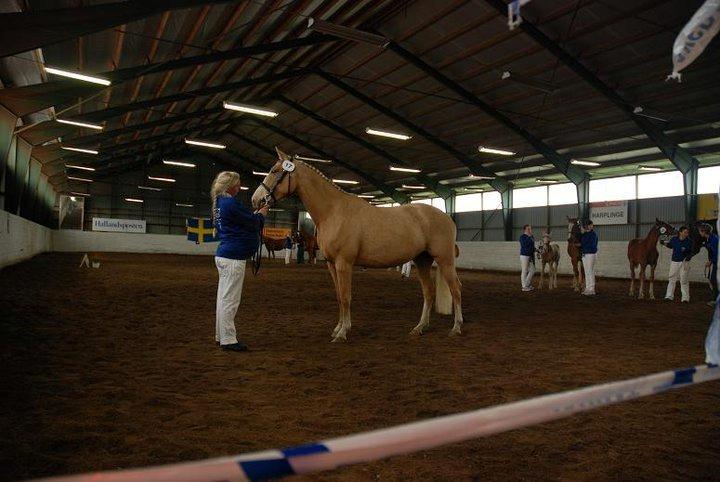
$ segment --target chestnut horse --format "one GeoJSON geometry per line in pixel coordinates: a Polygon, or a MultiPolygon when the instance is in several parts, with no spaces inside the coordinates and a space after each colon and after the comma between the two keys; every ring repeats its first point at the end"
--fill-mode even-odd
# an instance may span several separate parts
{"type": "Polygon", "coordinates": [[[635,268],[639,267],[639,274],[640,283],[638,295],[638,299],[644,299],[644,287],[646,267],[650,265],[650,273],[648,295],[649,300],[655,299],[653,288],[655,272],[659,256],[657,245],[658,240],[662,239],[663,241],[676,234],[675,228],[669,224],[656,218],[655,223],[650,230],[645,238],[636,238],[629,241],[628,246],[628,257],[631,275],[631,283],[629,291],[630,297],[634,296],[635,273],[635,268]]]}
{"type": "Polygon", "coordinates": [[[327,261],[328,269],[335,285],[339,308],[339,320],[333,332],[333,341],[345,341],[351,326],[351,289],[353,266],[380,268],[396,266],[411,260],[415,262],[422,288],[424,302],[420,320],[411,333],[420,335],[429,324],[434,293],[436,297],[436,310],[449,315],[454,310],[454,323],[449,335],[460,335],[463,322],[461,303],[461,284],[456,272],[455,259],[459,253],[455,243],[456,227],[451,218],[437,208],[419,203],[386,208],[373,206],[363,199],[342,190],[314,167],[299,160],[292,161],[288,155],[277,149],[279,159],[253,195],[252,204],[257,209],[294,194],[298,196],[316,224],[318,245],[327,261]],[[436,288],[432,285],[431,276],[433,260],[437,263],[436,288]]]}
{"type": "Polygon", "coordinates": [[[549,289],[557,288],[557,274],[560,257],[560,249],[558,244],[550,243],[551,239],[549,233],[543,234],[543,242],[541,246],[536,249],[537,257],[541,262],[540,280],[539,289],[542,289],[546,264],[548,267],[548,273],[549,277],[548,286],[549,289]]]}
{"type": "Polygon", "coordinates": [[[275,259],[275,251],[285,250],[285,238],[277,238],[265,236],[263,234],[262,239],[263,244],[268,252],[268,259],[275,259]]]}
{"type": "Polygon", "coordinates": [[[305,245],[305,249],[308,255],[308,264],[317,264],[317,255],[318,247],[316,235],[304,234],[305,245]]]}
{"type": "Polygon", "coordinates": [[[582,258],[580,244],[581,234],[580,224],[578,218],[573,218],[567,217],[568,225],[568,231],[567,252],[570,258],[573,271],[573,289],[576,291],[582,291],[584,280],[582,264],[582,258]]]}

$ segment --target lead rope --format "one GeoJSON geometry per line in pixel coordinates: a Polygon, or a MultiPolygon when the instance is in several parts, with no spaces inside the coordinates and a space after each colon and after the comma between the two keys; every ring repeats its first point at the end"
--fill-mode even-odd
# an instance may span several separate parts
{"type": "Polygon", "coordinates": [[[258,247],[252,259],[253,263],[252,264],[252,272],[254,276],[257,276],[261,268],[262,252],[263,243],[262,242],[262,226],[258,230],[258,247]]]}

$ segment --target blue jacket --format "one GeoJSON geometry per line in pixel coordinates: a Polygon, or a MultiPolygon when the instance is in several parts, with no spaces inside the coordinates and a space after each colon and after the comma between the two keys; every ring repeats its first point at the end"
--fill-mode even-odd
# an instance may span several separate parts
{"type": "Polygon", "coordinates": [[[581,235],[581,254],[593,254],[597,253],[598,249],[598,237],[594,230],[592,231],[587,231],[581,235]]]}
{"type": "Polygon", "coordinates": [[[519,239],[520,245],[520,255],[527,256],[534,256],[535,248],[535,242],[534,237],[524,234],[522,234],[519,239]]]}
{"type": "Polygon", "coordinates": [[[292,240],[288,235],[285,240],[285,248],[288,249],[292,249],[292,240]]]}
{"type": "Polygon", "coordinates": [[[689,260],[692,256],[692,240],[689,236],[684,240],[680,241],[679,237],[675,236],[665,245],[673,250],[672,255],[672,261],[677,262],[681,262],[685,260],[689,260]]]}
{"type": "Polygon", "coordinates": [[[260,235],[264,222],[264,217],[260,214],[255,214],[234,197],[224,196],[217,198],[214,215],[215,225],[220,242],[216,252],[216,256],[225,258],[242,260],[250,258],[258,248],[260,240],[260,235]]]}
{"type": "Polygon", "coordinates": [[[718,256],[718,245],[719,239],[717,234],[712,233],[709,237],[705,245],[708,251],[709,259],[713,264],[717,266],[718,256]]]}

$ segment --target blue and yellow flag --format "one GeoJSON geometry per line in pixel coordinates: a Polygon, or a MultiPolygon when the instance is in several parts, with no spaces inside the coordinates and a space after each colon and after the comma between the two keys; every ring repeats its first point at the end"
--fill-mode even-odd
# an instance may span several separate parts
{"type": "Polygon", "coordinates": [[[186,222],[187,234],[187,239],[190,241],[194,241],[196,244],[212,242],[216,242],[220,240],[216,237],[216,233],[211,219],[201,218],[187,218],[186,222]]]}

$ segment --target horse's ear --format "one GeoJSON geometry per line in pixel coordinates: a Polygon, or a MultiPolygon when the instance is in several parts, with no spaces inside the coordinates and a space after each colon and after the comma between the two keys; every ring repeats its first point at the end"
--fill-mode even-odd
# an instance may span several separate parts
{"type": "Polygon", "coordinates": [[[660,221],[656,216],[655,222],[658,224],[660,223],[660,221]]]}
{"type": "Polygon", "coordinates": [[[281,161],[289,160],[291,159],[289,155],[282,151],[279,147],[275,146],[275,149],[278,155],[278,159],[281,161]]]}

